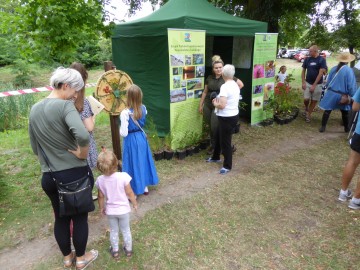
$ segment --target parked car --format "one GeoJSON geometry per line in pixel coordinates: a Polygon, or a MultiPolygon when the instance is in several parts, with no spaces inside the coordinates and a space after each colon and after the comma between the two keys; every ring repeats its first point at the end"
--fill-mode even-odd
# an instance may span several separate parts
{"type": "Polygon", "coordinates": [[[300,62],[303,62],[303,58],[304,60],[307,54],[308,56],[309,50],[307,49],[303,49],[299,50],[297,54],[294,55],[294,59],[295,59],[300,62]]]}
{"type": "Polygon", "coordinates": [[[283,58],[290,58],[291,60],[291,56],[295,56],[293,55],[298,51],[293,49],[288,49],[286,53],[281,56],[283,58]]]}
{"type": "Polygon", "coordinates": [[[327,57],[331,56],[331,52],[327,50],[322,50],[321,53],[325,54],[326,58],[327,57]]]}
{"type": "Polygon", "coordinates": [[[289,54],[289,59],[294,59],[295,55],[300,51],[298,50],[294,50],[293,52],[289,54]]]}
{"type": "Polygon", "coordinates": [[[283,56],[287,51],[288,50],[284,47],[283,47],[281,48],[280,48],[277,54],[277,58],[282,58],[283,56]]]}
{"type": "MultiPolygon", "coordinates": [[[[305,62],[304,61],[308,56],[309,58],[309,52],[299,57],[300,60],[297,61],[301,62],[305,62]]],[[[321,52],[320,51],[319,55],[324,58],[326,58],[326,54],[321,52]]]]}

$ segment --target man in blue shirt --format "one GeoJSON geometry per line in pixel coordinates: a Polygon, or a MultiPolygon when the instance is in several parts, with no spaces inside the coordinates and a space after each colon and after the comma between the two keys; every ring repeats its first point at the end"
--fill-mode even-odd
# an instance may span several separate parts
{"type": "Polygon", "coordinates": [[[302,66],[302,72],[301,76],[302,80],[302,88],[304,91],[305,118],[305,122],[309,123],[311,119],[311,115],[317,103],[321,97],[323,76],[326,71],[327,67],[325,59],[319,55],[318,46],[314,45],[309,48],[309,57],[306,58],[302,66]]]}

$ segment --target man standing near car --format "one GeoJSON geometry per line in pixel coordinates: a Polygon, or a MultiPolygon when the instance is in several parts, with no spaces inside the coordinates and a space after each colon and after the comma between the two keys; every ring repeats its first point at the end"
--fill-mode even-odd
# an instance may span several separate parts
{"type": "Polygon", "coordinates": [[[318,46],[314,45],[309,48],[309,56],[304,61],[302,67],[302,72],[301,76],[302,80],[302,89],[304,90],[305,120],[308,124],[311,120],[311,115],[317,103],[321,98],[323,75],[325,74],[327,67],[325,59],[319,55],[318,46]]]}

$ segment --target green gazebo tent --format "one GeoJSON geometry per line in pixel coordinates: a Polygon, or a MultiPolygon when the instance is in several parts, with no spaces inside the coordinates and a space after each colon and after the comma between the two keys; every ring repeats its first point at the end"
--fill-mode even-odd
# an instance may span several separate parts
{"type": "MultiPolygon", "coordinates": [[[[141,87],[144,93],[144,103],[155,122],[160,135],[166,134],[170,128],[170,104],[169,81],[169,62],[167,28],[206,30],[206,45],[206,57],[209,62],[213,54],[220,54],[225,63],[232,63],[233,58],[234,38],[238,37],[249,39],[253,42],[255,33],[267,33],[267,23],[240,18],[226,13],[204,0],[171,0],[162,7],[147,17],[132,22],[117,24],[113,32],[112,39],[113,61],[117,69],[125,71],[137,85],[141,87]]],[[[244,81],[245,87],[242,93],[245,102],[250,104],[251,94],[251,62],[249,68],[236,68],[236,76],[244,81]]],[[[207,73],[211,72],[210,61],[206,69],[207,73]]],[[[247,53],[252,55],[252,46],[247,53]]]]}

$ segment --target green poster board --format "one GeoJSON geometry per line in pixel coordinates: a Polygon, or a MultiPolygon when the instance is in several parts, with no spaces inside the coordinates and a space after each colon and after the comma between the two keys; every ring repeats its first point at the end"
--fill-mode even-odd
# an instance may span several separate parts
{"type": "Polygon", "coordinates": [[[264,106],[267,102],[274,92],[275,82],[275,76],[276,74],[275,65],[278,33],[256,33],[255,35],[253,59],[252,76],[252,87],[251,110],[251,125],[256,124],[266,119],[266,114],[264,110],[264,106]]]}
{"type": "Polygon", "coordinates": [[[169,68],[170,80],[169,84],[170,94],[170,131],[172,135],[172,149],[182,148],[191,144],[191,139],[202,133],[202,116],[198,111],[200,99],[204,89],[205,61],[205,31],[201,30],[177,29],[168,29],[169,63],[169,68]]]}

